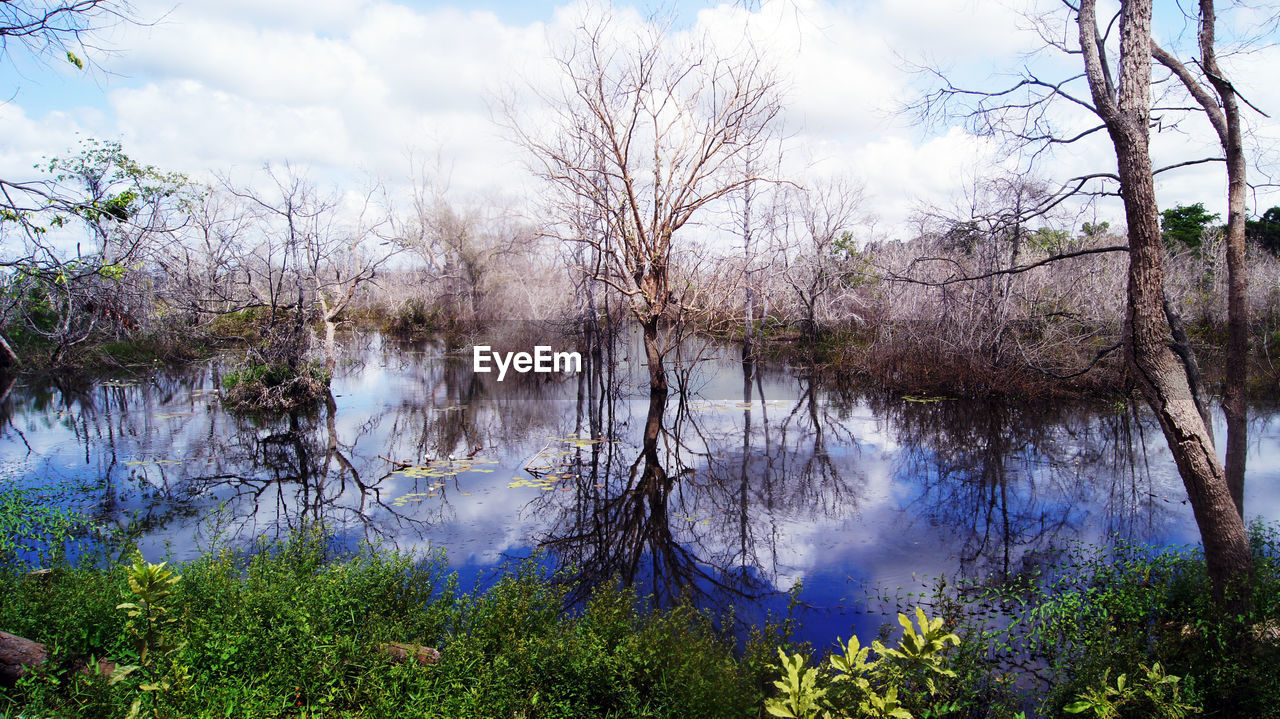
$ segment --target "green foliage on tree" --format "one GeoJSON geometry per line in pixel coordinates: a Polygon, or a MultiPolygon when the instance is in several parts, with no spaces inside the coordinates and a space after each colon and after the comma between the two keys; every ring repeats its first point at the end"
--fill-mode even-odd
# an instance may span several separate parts
{"type": "Polygon", "coordinates": [[[1210,228],[1212,223],[1219,219],[1219,215],[1215,213],[1208,213],[1202,203],[1195,203],[1191,205],[1179,205],[1161,212],[1161,227],[1165,244],[1170,252],[1180,252],[1190,250],[1198,254],[1202,244],[1205,231],[1210,228]]]}
{"type": "Polygon", "coordinates": [[[1081,236],[1088,238],[1094,238],[1106,234],[1109,230],[1110,226],[1109,222],[1104,221],[1097,223],[1083,223],[1081,226],[1081,236]]]}
{"type": "Polygon", "coordinates": [[[1280,205],[1269,209],[1263,214],[1259,220],[1246,220],[1246,238],[1269,252],[1280,256],[1280,205]]]}
{"type": "Polygon", "coordinates": [[[187,177],[138,162],[125,153],[120,142],[82,139],[76,152],[44,160],[36,167],[45,177],[24,183],[6,183],[0,205],[0,264],[10,269],[0,279],[0,333],[9,340],[3,345],[9,360],[18,361],[10,341],[16,344],[16,354],[47,353],[49,365],[60,364],[71,348],[98,332],[120,338],[126,328],[139,326],[137,315],[147,309],[122,290],[132,284],[150,249],[170,236],[171,230],[183,224],[200,191],[187,177]]]}
{"type": "Polygon", "coordinates": [[[1047,227],[1042,227],[1028,234],[1028,244],[1046,253],[1055,253],[1065,251],[1070,243],[1070,233],[1064,230],[1047,227]]]}

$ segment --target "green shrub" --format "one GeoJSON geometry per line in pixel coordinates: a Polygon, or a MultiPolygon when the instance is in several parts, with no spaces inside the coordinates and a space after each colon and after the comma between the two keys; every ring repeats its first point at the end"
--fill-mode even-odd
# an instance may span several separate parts
{"type": "MultiPolygon", "coordinates": [[[[990,671],[1021,676],[1044,716],[1053,716],[1087,698],[1094,700],[1126,674],[1131,690],[1154,671],[1179,680],[1150,686],[1167,688],[1176,682],[1177,694],[1164,699],[1193,708],[1213,708],[1224,716],[1277,716],[1280,697],[1280,565],[1280,538],[1274,525],[1255,524],[1250,528],[1255,567],[1249,610],[1242,614],[1227,613],[1215,602],[1200,549],[1160,551],[1123,544],[1109,550],[1079,546],[1057,562],[1050,576],[1034,576],[1003,586],[972,587],[949,599],[966,616],[959,631],[966,641],[989,648],[994,658],[990,671]],[[980,613],[993,609],[1007,617],[1005,626],[991,628],[980,613]],[[1021,666],[1040,666],[1034,676],[1021,671],[1021,666]]],[[[1148,716],[1139,707],[1119,716],[1148,716]]]]}
{"type": "Polygon", "coordinates": [[[765,709],[773,716],[798,719],[871,717],[887,719],[903,719],[948,713],[962,705],[944,683],[958,677],[957,672],[947,667],[947,646],[960,645],[960,637],[945,628],[943,618],[929,619],[918,606],[915,610],[915,624],[903,613],[897,617],[904,631],[897,647],[887,647],[877,639],[865,648],[854,635],[847,644],[839,642],[840,652],[829,657],[826,665],[808,669],[803,654],[788,655],[779,648],[783,674],[775,684],[781,695],[765,702],[765,709]]]}
{"type": "Polygon", "coordinates": [[[408,555],[367,547],[339,558],[322,532],[307,531],[282,544],[265,544],[252,553],[221,551],[176,568],[182,580],[155,579],[171,593],[163,598],[138,577],[156,565],[93,568],[62,566],[39,581],[21,574],[0,587],[0,625],[49,644],[56,661],[15,688],[0,690],[0,715],[123,717],[138,699],[140,710],[161,716],[558,717],[744,717],[758,711],[764,676],[749,672],[710,616],[685,605],[662,611],[646,610],[631,591],[612,585],[597,590],[578,612],[564,610],[564,584],[532,562],[514,566],[488,590],[462,594],[438,554],[421,562],[408,555]],[[440,664],[396,663],[379,649],[393,640],[439,648],[440,664]],[[142,666],[116,682],[76,671],[90,654],[142,666]],[[165,608],[157,623],[147,624],[139,612],[149,591],[149,606],[165,608]],[[153,666],[139,660],[144,636],[153,666]]]}
{"type": "Polygon", "coordinates": [[[285,412],[316,404],[327,393],[330,381],[329,375],[318,363],[306,362],[294,367],[281,363],[252,364],[224,375],[222,382],[222,398],[225,405],[232,410],[247,412],[285,412]]]}
{"type": "Polygon", "coordinates": [[[424,300],[420,298],[411,298],[400,305],[393,314],[385,318],[383,325],[384,330],[392,334],[409,335],[418,334],[433,331],[441,328],[446,324],[441,321],[438,310],[428,307],[424,300]]]}

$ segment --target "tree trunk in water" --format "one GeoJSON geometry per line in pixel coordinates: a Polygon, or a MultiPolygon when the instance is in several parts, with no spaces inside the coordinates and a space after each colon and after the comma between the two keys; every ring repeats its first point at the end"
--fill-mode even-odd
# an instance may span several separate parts
{"type": "Polygon", "coordinates": [[[643,337],[650,378],[650,385],[651,393],[660,393],[665,396],[668,390],[668,385],[663,364],[663,350],[659,333],[659,318],[651,317],[643,323],[643,337]]]}
{"type": "Polygon", "coordinates": [[[45,645],[0,630],[0,684],[11,686],[32,667],[43,664],[47,659],[47,653],[45,645]]]}
{"type": "Polygon", "coordinates": [[[3,350],[4,356],[8,358],[8,362],[0,363],[0,366],[9,366],[7,365],[17,366],[21,365],[21,361],[19,357],[1,333],[0,335],[0,350],[3,350]]]}
{"type": "Polygon", "coordinates": [[[1195,404],[1184,365],[1169,346],[1170,328],[1163,309],[1163,249],[1149,148],[1150,90],[1152,48],[1151,28],[1152,0],[1132,0],[1122,3],[1120,77],[1113,87],[1102,60],[1094,0],[1081,0],[1079,8],[1080,43],[1091,93],[1114,146],[1128,228],[1130,251],[1127,318],[1129,336],[1127,359],[1143,395],[1157,417],[1186,488],[1204,545],[1207,569],[1217,598],[1237,607],[1245,601],[1252,561],[1243,522],[1229,491],[1223,465],[1219,462],[1211,437],[1195,404]]]}
{"type": "Polygon", "coordinates": [[[1163,49],[1153,45],[1153,57],[1174,73],[1202,109],[1217,134],[1225,156],[1228,184],[1228,219],[1226,229],[1226,261],[1228,272],[1228,337],[1223,408],[1227,421],[1227,446],[1225,470],[1228,485],[1238,511],[1243,517],[1243,492],[1247,454],[1247,409],[1246,396],[1248,380],[1248,269],[1246,265],[1246,222],[1247,164],[1243,148],[1239,103],[1236,91],[1219,66],[1216,57],[1216,8],[1213,0],[1200,0],[1198,39],[1201,56],[1198,63],[1213,92],[1209,92],[1185,64],[1163,49]]]}
{"type": "Polygon", "coordinates": [[[325,371],[327,376],[332,378],[336,365],[336,326],[335,322],[326,317],[324,324],[325,328],[325,371]]]}
{"type": "Polygon", "coordinates": [[[1243,523],[1227,484],[1224,467],[1220,464],[1211,438],[1194,401],[1184,365],[1167,344],[1170,331],[1163,310],[1163,248],[1158,223],[1153,180],[1146,143],[1116,143],[1130,239],[1129,302],[1128,322],[1131,335],[1128,359],[1145,399],[1155,412],[1186,487],[1204,545],[1208,570],[1219,599],[1228,594],[1228,588],[1243,591],[1251,565],[1251,556],[1243,523]]]}
{"type": "Polygon", "coordinates": [[[1227,420],[1226,478],[1237,510],[1243,517],[1243,493],[1247,452],[1247,407],[1246,398],[1249,356],[1246,248],[1247,163],[1243,147],[1239,102],[1236,91],[1218,63],[1216,55],[1216,9],[1213,0],[1200,0],[1198,39],[1201,53],[1200,66],[1217,98],[1197,89],[1195,80],[1184,70],[1174,70],[1204,109],[1219,138],[1226,159],[1228,186],[1228,219],[1226,229],[1226,263],[1228,271],[1228,336],[1223,410],[1227,420]]]}

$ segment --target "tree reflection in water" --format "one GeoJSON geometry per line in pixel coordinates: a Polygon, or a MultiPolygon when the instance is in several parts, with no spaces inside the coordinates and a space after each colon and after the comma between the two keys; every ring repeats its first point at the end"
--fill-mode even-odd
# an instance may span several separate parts
{"type": "MultiPolygon", "coordinates": [[[[576,482],[572,503],[559,506],[557,518],[539,546],[550,551],[570,583],[572,600],[580,599],[601,583],[617,579],[636,588],[656,605],[667,605],[686,597],[720,607],[777,593],[779,542],[784,540],[780,525],[793,517],[838,516],[855,510],[861,475],[850,460],[840,468],[826,448],[828,425],[809,382],[800,400],[782,402],[790,408],[773,418],[753,362],[743,362],[741,402],[701,402],[685,394],[650,393],[637,454],[626,455],[617,440],[579,443],[568,469],[576,482]],[[741,408],[741,423],[727,422],[719,410],[734,409],[741,408]]],[[[577,430],[607,440],[599,418],[611,414],[618,395],[606,391],[608,370],[597,363],[580,379],[577,430]]]]}
{"type": "Polygon", "coordinates": [[[1159,498],[1145,448],[1145,434],[1153,428],[1143,425],[1134,409],[1105,413],[995,400],[902,401],[880,397],[872,405],[893,424],[901,444],[900,472],[917,480],[919,488],[905,508],[949,529],[958,540],[957,550],[961,573],[987,578],[1006,577],[1053,561],[1064,542],[1082,538],[1086,524],[1093,522],[1100,538],[1140,539],[1149,535],[1168,510],[1170,501],[1159,498]]]}
{"type": "MultiPolygon", "coordinates": [[[[446,547],[454,567],[483,570],[540,548],[575,581],[575,597],[616,577],[663,605],[687,596],[706,604],[739,606],[806,581],[806,592],[827,591],[835,605],[851,580],[900,582],[913,571],[1003,577],[1049,563],[1066,540],[1105,541],[1113,535],[1154,542],[1195,540],[1171,462],[1145,440],[1157,428],[1140,410],[973,400],[907,401],[874,390],[829,386],[817,376],[766,363],[713,358],[674,384],[688,392],[649,396],[625,343],[588,353],[583,373],[562,381],[521,374],[502,382],[472,373],[467,357],[448,356],[442,343],[402,344],[374,337],[354,337],[333,392],[313,411],[269,420],[229,415],[218,404],[218,363],[127,379],[77,383],[58,378],[0,383],[0,454],[6,474],[30,485],[70,479],[87,487],[80,497],[100,521],[125,527],[150,547],[170,544],[179,558],[192,557],[216,537],[240,546],[320,521],[347,540],[373,539],[405,550],[446,547]],[[550,438],[555,442],[555,475],[528,465],[550,438]],[[438,468],[473,453],[495,471],[438,468]]],[[[1259,411],[1257,437],[1274,414],[1259,411]]]]}

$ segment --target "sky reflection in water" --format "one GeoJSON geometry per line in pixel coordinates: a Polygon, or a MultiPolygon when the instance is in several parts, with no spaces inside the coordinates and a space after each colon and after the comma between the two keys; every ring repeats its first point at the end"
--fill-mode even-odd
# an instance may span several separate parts
{"type": "MultiPolygon", "coordinates": [[[[439,342],[406,344],[372,335],[352,337],[329,400],[313,413],[265,421],[225,414],[214,390],[221,379],[218,363],[80,386],[34,381],[12,385],[0,406],[0,472],[25,486],[72,482],[85,488],[74,497],[106,524],[138,523],[145,555],[189,558],[217,543],[238,546],[322,519],[349,545],[368,539],[411,551],[444,550],[465,584],[490,576],[504,561],[542,552],[546,567],[567,570],[584,590],[619,575],[659,605],[689,593],[708,606],[730,606],[747,622],[786,611],[787,591],[802,581],[802,636],[823,647],[839,635],[874,633],[889,608],[863,599],[876,588],[917,590],[926,578],[1000,576],[1054,563],[1057,550],[1076,540],[1100,544],[1120,538],[1158,545],[1194,543],[1198,535],[1180,483],[1154,421],[1135,409],[888,397],[882,393],[834,390],[785,367],[762,366],[746,372],[735,347],[691,368],[685,396],[673,391],[665,403],[651,403],[633,352],[620,348],[616,370],[560,379],[474,375],[467,356],[448,356],[439,342]]],[[[1280,439],[1273,407],[1255,407],[1246,506],[1248,517],[1280,518],[1280,439]]]]}

